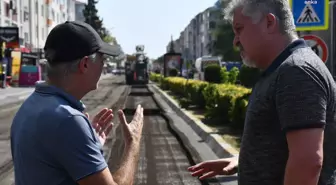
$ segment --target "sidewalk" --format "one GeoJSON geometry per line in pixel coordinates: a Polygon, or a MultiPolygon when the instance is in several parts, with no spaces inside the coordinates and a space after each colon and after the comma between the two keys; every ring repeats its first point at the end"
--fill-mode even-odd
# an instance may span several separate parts
{"type": "Polygon", "coordinates": [[[27,98],[34,90],[34,88],[32,87],[27,88],[19,87],[9,87],[5,89],[0,89],[0,107],[10,104],[18,102],[27,98]]]}
{"type": "Polygon", "coordinates": [[[100,78],[100,80],[101,80],[111,77],[116,76],[111,73],[106,73],[108,74],[102,74],[100,78]]]}
{"type": "Polygon", "coordinates": [[[22,94],[26,94],[28,92],[33,92],[34,88],[35,87],[8,87],[4,89],[0,89],[0,101],[2,98],[3,100],[5,96],[13,96],[22,94]]]}
{"type": "MultiPolygon", "coordinates": [[[[0,88],[0,107],[8,104],[15,103],[22,100],[26,99],[34,90],[36,88],[32,87],[9,87],[4,89],[0,88]]],[[[100,78],[100,80],[102,80],[108,78],[115,76],[114,75],[110,73],[106,74],[102,74],[100,78]]]]}

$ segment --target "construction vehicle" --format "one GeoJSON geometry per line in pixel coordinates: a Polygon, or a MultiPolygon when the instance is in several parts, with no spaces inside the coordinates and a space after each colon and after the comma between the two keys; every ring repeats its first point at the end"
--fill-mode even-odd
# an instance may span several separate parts
{"type": "Polygon", "coordinates": [[[148,67],[149,60],[147,56],[145,55],[144,51],[144,47],[143,45],[139,45],[137,46],[136,47],[136,53],[129,55],[126,56],[125,69],[125,73],[126,83],[127,85],[140,84],[148,84],[149,80],[148,67]]]}

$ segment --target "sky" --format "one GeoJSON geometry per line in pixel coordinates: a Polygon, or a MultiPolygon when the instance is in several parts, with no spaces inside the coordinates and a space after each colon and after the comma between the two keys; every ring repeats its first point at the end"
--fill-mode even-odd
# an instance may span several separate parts
{"type": "Polygon", "coordinates": [[[116,37],[124,52],[128,54],[135,53],[135,45],[144,45],[147,56],[154,59],[162,55],[166,52],[166,46],[170,41],[172,35],[174,40],[180,36],[180,33],[198,13],[215,4],[216,0],[134,0],[130,1],[124,0],[100,0],[96,6],[98,10],[98,14],[103,20],[104,26],[116,37]]]}

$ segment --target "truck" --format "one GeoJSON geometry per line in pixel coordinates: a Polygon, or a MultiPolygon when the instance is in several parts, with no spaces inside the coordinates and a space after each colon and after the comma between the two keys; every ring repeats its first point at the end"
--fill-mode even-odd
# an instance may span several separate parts
{"type": "Polygon", "coordinates": [[[140,45],[136,46],[136,53],[129,55],[126,56],[125,69],[125,73],[126,83],[127,85],[140,84],[148,84],[149,80],[148,68],[149,60],[149,59],[144,52],[144,46],[140,45]]]}

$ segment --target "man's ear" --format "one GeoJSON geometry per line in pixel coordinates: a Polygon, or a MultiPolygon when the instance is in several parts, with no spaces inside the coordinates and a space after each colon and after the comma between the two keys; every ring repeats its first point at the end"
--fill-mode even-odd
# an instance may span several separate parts
{"type": "Polygon", "coordinates": [[[83,57],[79,63],[79,67],[78,65],[79,71],[81,73],[86,73],[88,70],[88,66],[89,64],[88,63],[89,61],[87,56],[83,57]]]}
{"type": "Polygon", "coordinates": [[[277,23],[277,19],[275,15],[271,13],[269,13],[268,15],[267,13],[266,20],[267,32],[270,33],[275,33],[273,32],[277,31],[278,28],[277,23]]]}

